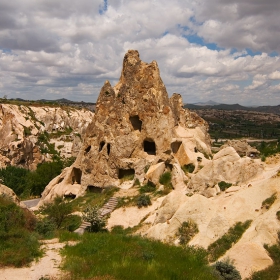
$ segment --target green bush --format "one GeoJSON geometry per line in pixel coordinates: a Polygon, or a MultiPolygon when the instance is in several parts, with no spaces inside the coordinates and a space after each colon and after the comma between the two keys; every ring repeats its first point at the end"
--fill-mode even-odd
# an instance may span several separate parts
{"type": "Polygon", "coordinates": [[[149,195],[141,194],[137,199],[136,203],[138,207],[139,208],[143,207],[147,207],[147,206],[151,205],[150,195],[149,197],[149,195]]]}
{"type": "Polygon", "coordinates": [[[40,245],[38,241],[38,236],[31,231],[35,228],[36,221],[35,218],[31,212],[26,209],[22,209],[6,197],[0,196],[0,266],[14,266],[18,267],[26,265],[30,263],[35,258],[40,257],[43,253],[39,250],[40,245]]]}
{"type": "Polygon", "coordinates": [[[171,182],[172,177],[171,172],[170,173],[169,171],[164,173],[160,176],[159,183],[163,185],[164,185],[164,192],[162,193],[167,194],[173,189],[173,186],[171,182]]]}
{"type": "Polygon", "coordinates": [[[89,228],[86,229],[90,232],[96,232],[103,231],[105,228],[106,222],[105,218],[101,215],[100,207],[99,207],[96,205],[90,206],[92,205],[87,205],[83,213],[82,218],[85,221],[90,223],[91,224],[89,228]]]}
{"type": "Polygon", "coordinates": [[[195,165],[191,163],[186,165],[185,165],[181,167],[184,172],[187,173],[193,173],[193,172],[195,169],[195,165]]]}
{"type": "Polygon", "coordinates": [[[215,261],[234,245],[242,236],[244,232],[248,229],[252,221],[253,220],[248,220],[243,223],[241,222],[236,223],[234,226],[229,229],[227,233],[223,235],[223,236],[211,244],[210,244],[208,248],[209,256],[209,261],[211,262],[215,261]]]}
{"type": "Polygon", "coordinates": [[[228,188],[232,186],[232,184],[230,183],[228,183],[224,181],[220,181],[218,184],[218,186],[219,186],[221,191],[224,191],[228,188]]]}
{"type": "Polygon", "coordinates": [[[140,187],[139,191],[141,194],[146,193],[150,193],[155,191],[156,190],[156,186],[151,182],[149,180],[149,182],[141,187],[140,187]]]}
{"type": "Polygon", "coordinates": [[[262,207],[268,209],[270,208],[277,198],[277,196],[275,192],[273,195],[266,199],[262,202],[262,207]]]}
{"type": "Polygon", "coordinates": [[[43,237],[46,238],[50,238],[54,236],[54,231],[56,230],[56,226],[55,222],[52,219],[46,218],[42,219],[37,221],[35,230],[43,237]]]}
{"type": "Polygon", "coordinates": [[[176,235],[179,236],[179,241],[181,245],[185,245],[186,244],[199,232],[197,225],[193,220],[189,219],[188,221],[183,222],[176,235]]]}
{"type": "Polygon", "coordinates": [[[242,279],[240,274],[239,272],[234,266],[227,262],[218,262],[213,266],[218,273],[221,278],[221,279],[228,280],[240,280],[242,279]]]}
{"type": "Polygon", "coordinates": [[[30,171],[26,169],[13,166],[8,166],[5,168],[0,169],[0,178],[2,181],[1,183],[9,187],[10,188],[19,196],[23,194],[26,188],[26,178],[30,173],[30,171]]]}
{"type": "Polygon", "coordinates": [[[62,197],[57,196],[54,200],[53,203],[49,203],[42,206],[40,209],[44,214],[47,214],[49,220],[50,218],[55,224],[57,229],[61,228],[63,224],[70,215],[71,214],[73,209],[71,204],[64,201],[62,197]]]}

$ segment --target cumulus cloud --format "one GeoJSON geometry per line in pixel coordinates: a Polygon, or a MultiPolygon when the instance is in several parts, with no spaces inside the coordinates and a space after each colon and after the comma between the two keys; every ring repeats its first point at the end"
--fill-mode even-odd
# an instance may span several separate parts
{"type": "Polygon", "coordinates": [[[123,56],[128,49],[138,49],[141,57],[146,62],[157,61],[169,94],[176,92],[181,93],[185,102],[194,102],[202,100],[213,99],[217,101],[248,104],[271,104],[280,103],[280,95],[277,95],[280,80],[279,39],[278,13],[280,9],[280,1],[242,0],[227,1],[223,0],[193,1],[188,0],[160,1],[113,0],[103,1],[75,0],[71,1],[65,0],[58,1],[50,0],[16,0],[0,2],[0,95],[33,99],[65,97],[74,100],[85,100],[94,102],[104,81],[108,79],[115,85],[120,75],[123,56]],[[209,43],[214,43],[214,47],[209,47],[209,43]]]}

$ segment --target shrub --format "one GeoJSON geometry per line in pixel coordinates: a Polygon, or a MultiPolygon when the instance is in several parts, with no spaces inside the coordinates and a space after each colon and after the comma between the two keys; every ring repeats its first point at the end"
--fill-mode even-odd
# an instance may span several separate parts
{"type": "Polygon", "coordinates": [[[277,196],[275,192],[273,195],[266,199],[262,202],[262,207],[267,208],[265,209],[269,209],[273,203],[274,203],[277,198],[277,196]]]}
{"type": "Polygon", "coordinates": [[[26,169],[13,166],[8,166],[5,168],[0,169],[0,178],[2,181],[1,183],[9,187],[10,188],[19,196],[23,194],[26,188],[26,178],[30,172],[30,171],[26,169]]]}
{"type": "Polygon", "coordinates": [[[224,191],[228,188],[232,186],[232,184],[230,183],[228,183],[224,181],[220,181],[218,184],[222,192],[223,191],[224,191]]]}
{"type": "Polygon", "coordinates": [[[83,213],[82,218],[85,221],[90,223],[91,224],[89,228],[88,229],[89,232],[98,232],[104,230],[106,223],[105,219],[101,214],[100,208],[96,205],[90,206],[92,205],[87,205],[83,213]]]}
{"type": "Polygon", "coordinates": [[[214,266],[215,269],[218,273],[221,278],[221,279],[230,280],[240,280],[242,279],[240,274],[239,272],[234,266],[227,262],[222,262],[218,261],[214,266]]]}
{"type": "Polygon", "coordinates": [[[44,218],[44,219],[37,221],[36,227],[35,229],[42,237],[47,238],[51,238],[54,234],[54,232],[56,228],[56,224],[53,220],[48,218],[44,218]]]}
{"type": "Polygon", "coordinates": [[[195,169],[195,165],[191,163],[183,166],[182,165],[182,170],[186,173],[193,173],[193,172],[195,169]]]}
{"type": "Polygon", "coordinates": [[[52,203],[47,204],[41,207],[40,210],[41,211],[45,214],[47,214],[49,219],[53,220],[56,225],[56,228],[59,229],[65,221],[67,217],[71,214],[72,210],[72,206],[71,204],[64,201],[62,197],[57,196],[54,200],[54,202],[52,203]]]}
{"type": "Polygon", "coordinates": [[[5,197],[1,196],[0,197],[0,266],[14,266],[18,267],[29,264],[33,259],[38,257],[42,254],[39,248],[40,246],[37,235],[31,232],[35,226],[35,217],[27,210],[22,209],[10,200],[5,197]]]}
{"type": "Polygon", "coordinates": [[[177,236],[179,236],[179,241],[181,245],[184,245],[188,243],[198,232],[199,231],[197,225],[193,220],[189,219],[188,221],[183,222],[180,228],[178,229],[177,236]]]}
{"type": "Polygon", "coordinates": [[[147,193],[154,192],[156,190],[156,186],[151,182],[149,181],[148,183],[141,187],[140,188],[139,190],[141,194],[143,193],[147,193]]]}
{"type": "Polygon", "coordinates": [[[220,238],[211,244],[210,244],[208,248],[209,256],[209,261],[211,262],[215,261],[221,256],[228,250],[241,238],[243,234],[251,224],[252,220],[248,220],[243,223],[241,222],[236,223],[233,227],[230,228],[226,234],[225,234],[220,238]]]}
{"type": "Polygon", "coordinates": [[[144,206],[145,207],[150,206],[148,205],[152,205],[151,204],[150,196],[149,195],[141,194],[137,199],[136,203],[137,203],[138,208],[140,208],[144,206]]]}

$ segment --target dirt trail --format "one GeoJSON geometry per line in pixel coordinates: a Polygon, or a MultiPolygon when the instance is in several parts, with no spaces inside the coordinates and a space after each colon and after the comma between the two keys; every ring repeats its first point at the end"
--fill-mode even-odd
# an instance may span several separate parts
{"type": "Polygon", "coordinates": [[[0,269],[1,280],[38,280],[42,277],[57,277],[61,276],[61,272],[59,268],[62,259],[58,251],[65,246],[65,243],[59,243],[58,238],[50,240],[45,240],[43,246],[42,244],[42,249],[44,249],[44,256],[37,262],[32,262],[31,267],[15,268],[9,267],[0,269]]]}

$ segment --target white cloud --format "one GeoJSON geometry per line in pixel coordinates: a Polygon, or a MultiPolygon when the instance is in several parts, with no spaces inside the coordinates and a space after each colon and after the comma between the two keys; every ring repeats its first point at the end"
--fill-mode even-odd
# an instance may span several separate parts
{"type": "Polygon", "coordinates": [[[271,57],[266,53],[280,50],[278,19],[279,6],[278,1],[234,0],[229,2],[224,0],[194,1],[186,0],[162,1],[156,0],[152,1],[120,0],[108,1],[107,11],[100,11],[104,5],[104,1],[75,0],[71,1],[65,0],[58,1],[50,0],[14,0],[0,4],[0,75],[1,91],[11,97],[20,97],[33,99],[66,97],[70,99],[95,101],[101,87],[107,78],[112,84],[116,83],[120,75],[123,56],[128,49],[138,49],[143,60],[147,62],[156,60],[169,93],[178,92],[182,94],[186,102],[213,99],[236,103],[237,102],[268,104],[280,103],[280,98],[277,94],[277,85],[271,83],[279,79],[280,60],[278,55],[271,57]],[[212,42],[223,48],[215,50],[190,42],[184,37],[196,33],[207,42],[212,42]],[[252,57],[246,48],[262,52],[252,57]]]}

